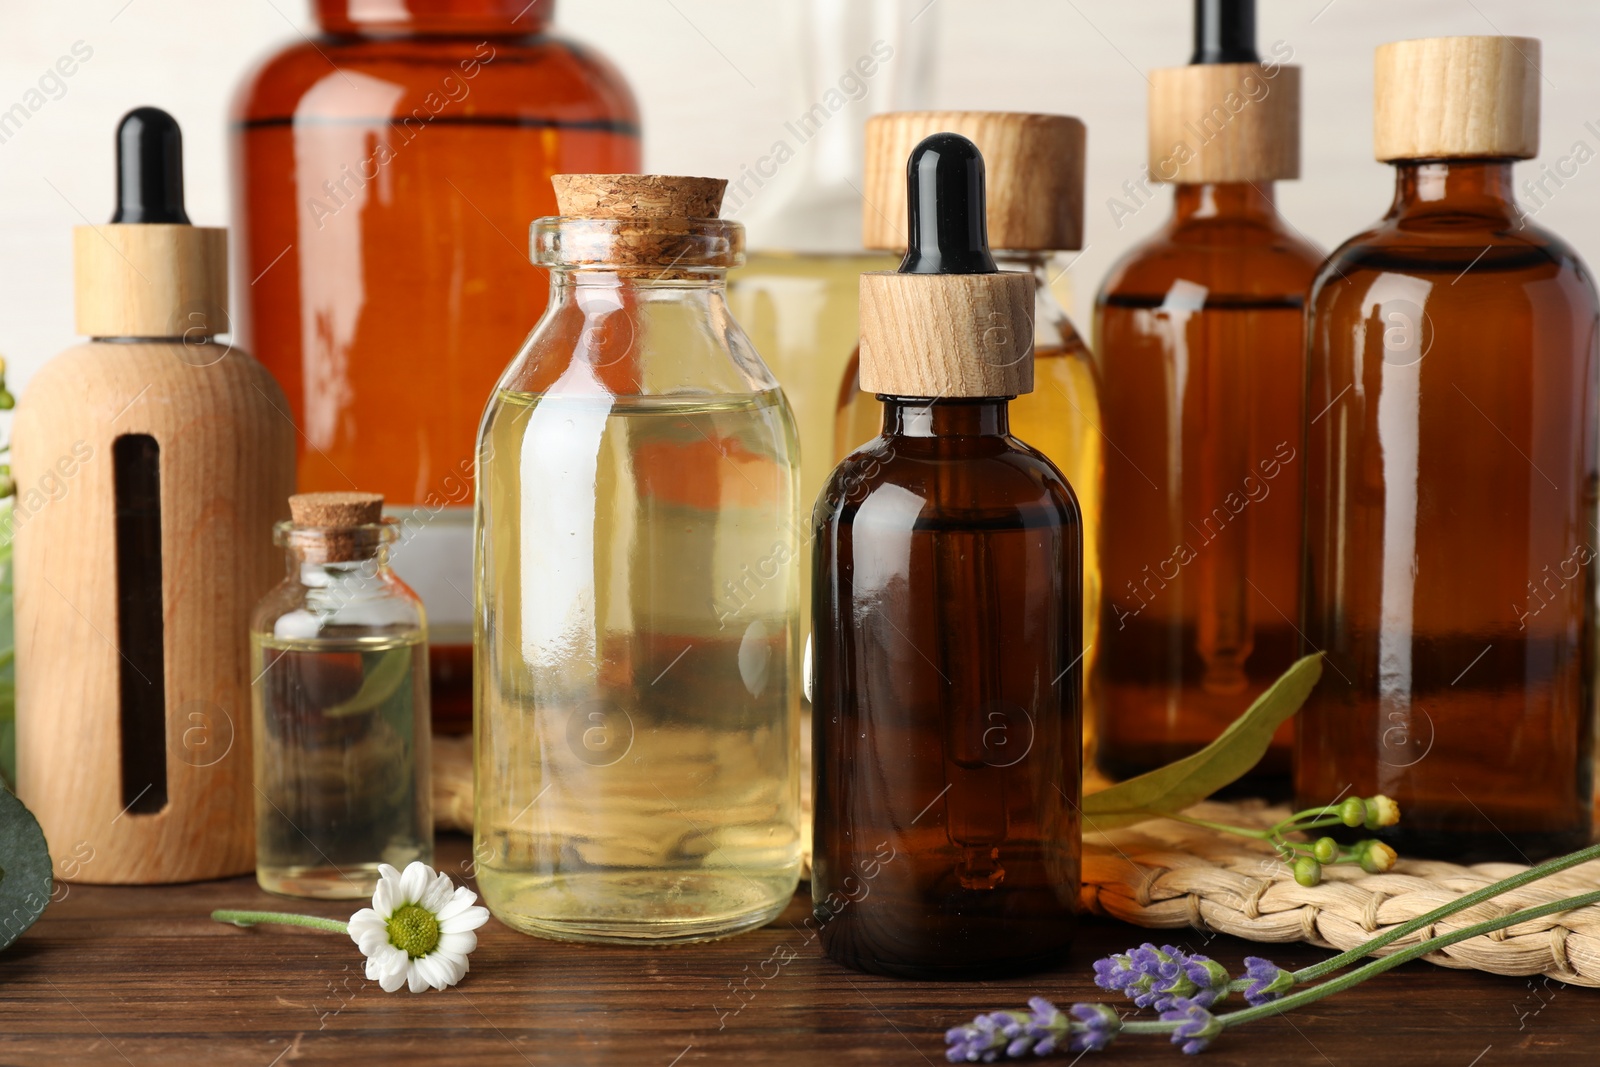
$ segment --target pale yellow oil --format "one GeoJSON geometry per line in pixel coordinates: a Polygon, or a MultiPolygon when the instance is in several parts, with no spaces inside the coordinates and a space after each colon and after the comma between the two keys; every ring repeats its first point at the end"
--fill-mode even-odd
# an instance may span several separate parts
{"type": "Polygon", "coordinates": [[[486,903],[502,922],[526,932],[560,939],[624,942],[700,941],[763,925],[785,908],[796,886],[801,862],[798,789],[800,540],[793,427],[780,392],[742,395],[617,397],[499,393],[492,402],[480,438],[477,566],[476,873],[486,903]]]}
{"type": "Polygon", "coordinates": [[[342,899],[369,897],[376,885],[380,863],[402,869],[413,860],[432,862],[433,831],[428,777],[427,654],[423,633],[298,640],[252,633],[253,745],[256,773],[257,879],[264,890],[290,896],[342,899]]]}

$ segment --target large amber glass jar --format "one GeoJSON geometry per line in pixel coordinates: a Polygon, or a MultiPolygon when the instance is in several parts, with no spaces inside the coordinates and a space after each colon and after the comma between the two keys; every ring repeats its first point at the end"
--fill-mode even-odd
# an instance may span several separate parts
{"type": "Polygon", "coordinates": [[[1401,823],[1381,833],[1405,853],[1525,862],[1586,845],[1590,839],[1596,636],[1597,408],[1600,386],[1596,341],[1600,318],[1592,277],[1573,249],[1526,217],[1514,199],[1512,160],[1535,155],[1538,40],[1483,37],[1400,42],[1378,50],[1378,158],[1396,163],[1395,199],[1384,220],[1339,247],[1318,277],[1310,302],[1308,368],[1306,639],[1329,656],[1322,682],[1302,711],[1294,774],[1302,799],[1384,792],[1400,802],[1401,823]],[[1482,126],[1445,122],[1447,113],[1482,117],[1482,126]],[[1490,68],[1500,76],[1468,78],[1490,68]]]}
{"type": "Polygon", "coordinates": [[[763,925],[785,908],[799,874],[799,570],[798,449],[794,423],[783,394],[727,308],[724,277],[743,252],[741,227],[716,217],[721,181],[660,176],[558,176],[564,215],[534,224],[534,256],[555,276],[551,305],[490,398],[479,443],[475,857],[479,884],[491,911],[513,928],[558,939],[666,943],[712,938],[763,925]]]}
{"type": "Polygon", "coordinates": [[[393,566],[425,600],[430,617],[435,720],[442,729],[465,729],[471,718],[471,516],[474,431],[493,382],[545,307],[546,276],[527,262],[524,236],[529,220],[554,212],[549,176],[560,171],[635,171],[640,158],[636,107],[624,81],[602,57],[548,33],[553,0],[315,0],[319,33],[271,55],[245,82],[234,106],[235,243],[240,300],[236,331],[281,382],[300,433],[299,486],[304,491],[369,489],[383,494],[402,531],[393,566]]]}
{"type": "MultiPolygon", "coordinates": [[[[1137,774],[1185,756],[1211,741],[1296,659],[1298,643],[1303,416],[1303,303],[1322,255],[1275,210],[1274,181],[1299,176],[1298,69],[1256,59],[1253,44],[1224,63],[1207,58],[1200,20],[1195,64],[1151,71],[1149,175],[1174,184],[1173,213],[1163,226],[1112,268],[1096,300],[1094,350],[1100,363],[1106,477],[1102,516],[1104,603],[1096,658],[1097,764],[1114,779],[1137,774]],[[1228,96],[1249,103],[1218,130],[1204,124],[1207,109],[1228,96]]],[[[1243,788],[1278,795],[1287,794],[1292,726],[1286,725],[1243,788]]]]}

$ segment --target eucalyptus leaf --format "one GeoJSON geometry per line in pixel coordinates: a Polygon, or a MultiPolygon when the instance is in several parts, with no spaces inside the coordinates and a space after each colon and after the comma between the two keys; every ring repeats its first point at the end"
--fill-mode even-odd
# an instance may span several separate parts
{"type": "Polygon", "coordinates": [[[43,833],[33,814],[9,791],[0,788],[0,950],[5,949],[33,924],[43,912],[53,894],[52,863],[43,833]]]}
{"type": "Polygon", "coordinates": [[[1082,807],[1085,831],[1102,831],[1141,822],[1153,813],[1175,813],[1191,806],[1240,778],[1263,757],[1277,728],[1299,710],[1322,675],[1323,654],[1319,652],[1298,660],[1210,744],[1189,756],[1084,797],[1082,807]]]}
{"type": "Polygon", "coordinates": [[[392,697],[406,680],[412,668],[414,649],[408,645],[387,650],[381,654],[376,665],[366,674],[357,692],[347,699],[326,708],[323,715],[330,718],[338,718],[370,710],[377,707],[392,697]]]}

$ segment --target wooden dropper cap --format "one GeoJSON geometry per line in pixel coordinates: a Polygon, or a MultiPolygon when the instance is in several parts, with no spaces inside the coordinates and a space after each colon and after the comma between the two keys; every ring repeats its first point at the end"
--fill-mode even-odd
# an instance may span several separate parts
{"type": "Polygon", "coordinates": [[[974,143],[984,158],[987,205],[986,218],[990,248],[1018,251],[1071,251],[1082,248],[1085,157],[1085,127],[1078,119],[1064,115],[974,111],[904,111],[878,114],[867,121],[863,216],[864,245],[869,248],[903,252],[907,245],[905,222],[907,215],[905,161],[918,143],[934,132],[958,133],[974,143]]]}
{"type": "Polygon", "coordinates": [[[169,113],[148,106],[130,111],[120,122],[117,133],[118,206],[110,225],[75,227],[74,246],[77,333],[88,337],[200,338],[228,332],[227,230],[192,226],[184,210],[181,131],[169,113]]]}
{"type": "Polygon", "coordinates": [[[1539,149],[1540,41],[1531,37],[1465,36],[1409,40],[1380,45],[1375,54],[1374,156],[1381,161],[1464,158],[1534,158],[1539,149]]]}
{"type": "Polygon", "coordinates": [[[958,134],[943,132],[925,138],[912,151],[906,167],[907,253],[898,271],[863,273],[860,292],[860,385],[868,393],[924,398],[1001,397],[1032,391],[1034,279],[1029,273],[998,271],[989,249],[985,219],[984,160],[974,143],[958,134]]]}
{"type": "Polygon", "coordinates": [[[1152,180],[1176,183],[1249,182],[1299,178],[1300,164],[1300,80],[1298,67],[1262,63],[1255,49],[1255,0],[1197,0],[1194,26],[1195,50],[1188,66],[1151,71],[1148,110],[1148,169],[1152,180]]]}

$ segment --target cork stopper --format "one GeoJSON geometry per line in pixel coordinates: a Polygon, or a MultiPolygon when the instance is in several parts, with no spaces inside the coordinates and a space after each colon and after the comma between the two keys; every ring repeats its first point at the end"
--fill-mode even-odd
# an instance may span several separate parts
{"type": "Polygon", "coordinates": [[[604,219],[717,219],[727,183],[725,179],[661,175],[613,174],[557,174],[551,178],[561,216],[604,219]]]}
{"type": "Polygon", "coordinates": [[[1297,179],[1300,173],[1300,72],[1298,67],[1245,62],[1239,63],[1206,63],[1151,71],[1148,107],[1148,167],[1152,180],[1175,183],[1249,182],[1297,179]]]}
{"type": "Polygon", "coordinates": [[[297,494],[289,498],[291,517],[296,525],[313,527],[340,528],[374,524],[381,520],[384,497],[380,494],[359,492],[318,492],[297,494]]]}
{"type": "Polygon", "coordinates": [[[1533,159],[1539,150],[1540,41],[1530,37],[1464,36],[1406,40],[1383,45],[1376,49],[1374,151],[1379,161],[1464,158],[1533,159]]]}
{"type": "Polygon", "coordinates": [[[912,151],[906,167],[907,252],[899,271],[863,273],[860,292],[860,385],[865,392],[906,397],[948,398],[1013,396],[1032,391],[1034,280],[1030,274],[998,271],[989,250],[986,226],[984,159],[973,142],[957,134],[941,131],[922,140],[912,151]]]}
{"type": "Polygon", "coordinates": [[[382,494],[358,492],[316,492],[289,496],[291,519],[295,528],[290,535],[305,559],[317,562],[336,562],[366,559],[373,556],[378,546],[386,539],[381,528],[383,500],[382,494]]]}
{"type": "Polygon", "coordinates": [[[962,135],[975,144],[982,155],[986,171],[987,221],[990,248],[1020,251],[1076,250],[1082,248],[1085,157],[1085,127],[1080,120],[1066,115],[972,111],[909,111],[878,114],[867,121],[863,217],[864,244],[869,248],[903,251],[907,246],[905,161],[921,140],[942,130],[962,135]]]}
{"type": "Polygon", "coordinates": [[[117,127],[117,206],[110,225],[76,227],[73,234],[77,332],[88,337],[174,338],[191,341],[229,332],[226,229],[192,227],[184,210],[181,131],[172,116],[157,108],[141,107],[125,114],[117,127]]]}

